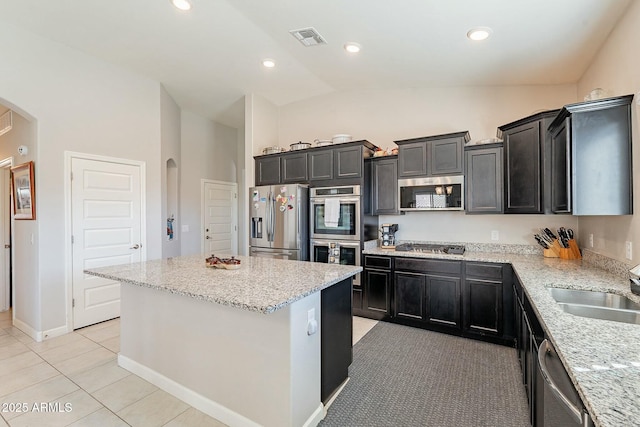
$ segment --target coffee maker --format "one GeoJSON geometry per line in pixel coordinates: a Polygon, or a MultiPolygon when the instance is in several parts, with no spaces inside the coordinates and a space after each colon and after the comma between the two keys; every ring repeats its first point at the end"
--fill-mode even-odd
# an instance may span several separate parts
{"type": "Polygon", "coordinates": [[[381,249],[395,249],[395,234],[398,229],[398,224],[381,224],[381,249]]]}

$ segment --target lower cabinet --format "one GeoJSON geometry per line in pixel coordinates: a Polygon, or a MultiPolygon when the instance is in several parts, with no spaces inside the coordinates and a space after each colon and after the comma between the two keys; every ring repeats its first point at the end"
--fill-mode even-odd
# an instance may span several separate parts
{"type": "Polygon", "coordinates": [[[365,255],[363,261],[364,270],[362,274],[362,282],[360,287],[353,286],[353,292],[354,314],[365,317],[381,320],[387,318],[391,315],[391,297],[392,275],[391,268],[392,262],[390,257],[382,256],[365,255]]]}
{"type": "Polygon", "coordinates": [[[522,379],[529,405],[529,419],[532,426],[542,426],[544,422],[544,380],[538,366],[538,349],[544,338],[544,330],[533,309],[517,278],[513,279],[513,309],[515,317],[515,341],[522,372],[522,379]]]}
{"type": "Polygon", "coordinates": [[[398,318],[402,318],[410,320],[426,321],[425,308],[425,283],[426,285],[425,275],[416,273],[398,272],[394,272],[394,316],[398,318]]]}
{"type": "Polygon", "coordinates": [[[464,324],[465,331],[482,335],[486,334],[496,336],[500,335],[502,327],[502,282],[497,282],[481,280],[466,279],[464,288],[466,304],[464,324]]]}
{"type": "Polygon", "coordinates": [[[390,320],[398,323],[460,335],[512,346],[514,342],[513,295],[511,287],[511,269],[509,265],[450,260],[364,255],[364,268],[362,290],[354,288],[354,314],[381,320],[390,320]],[[356,301],[357,291],[363,292],[356,301]]]}

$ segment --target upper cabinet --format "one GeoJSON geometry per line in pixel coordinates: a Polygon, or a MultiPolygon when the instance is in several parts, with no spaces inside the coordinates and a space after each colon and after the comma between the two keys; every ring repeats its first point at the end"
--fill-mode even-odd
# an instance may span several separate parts
{"type": "Polygon", "coordinates": [[[399,214],[398,199],[397,167],[398,163],[397,156],[385,156],[383,157],[376,157],[366,161],[371,165],[371,177],[372,181],[371,186],[371,215],[378,215],[399,214]]]}
{"type": "Polygon", "coordinates": [[[255,156],[255,185],[270,185],[286,183],[307,183],[313,186],[336,185],[351,185],[360,184],[364,177],[364,159],[371,156],[376,147],[366,140],[333,145],[329,147],[313,148],[291,151],[284,153],[255,156]]]}
{"type": "Polygon", "coordinates": [[[628,215],[633,213],[632,201],[633,191],[632,187],[631,128],[631,103],[634,95],[616,97],[573,104],[564,107],[549,127],[551,167],[551,194],[552,206],[555,213],[569,212],[575,215],[628,215]]]}
{"type": "Polygon", "coordinates": [[[281,155],[281,163],[282,183],[294,183],[307,182],[307,153],[297,151],[281,155]]]}
{"type": "Polygon", "coordinates": [[[411,178],[448,175],[462,175],[464,171],[464,163],[463,150],[464,144],[471,139],[468,131],[396,141],[395,142],[398,146],[398,178],[411,178]]]}
{"type": "Polygon", "coordinates": [[[546,129],[561,110],[552,110],[527,117],[499,127],[497,133],[504,143],[504,213],[541,213],[550,211],[549,205],[550,193],[548,188],[550,181],[544,177],[550,175],[544,171],[548,168],[549,157],[546,153],[548,144],[546,129]]]}
{"type": "Polygon", "coordinates": [[[262,185],[272,185],[281,183],[281,167],[280,163],[281,155],[273,155],[263,156],[265,157],[255,158],[255,185],[259,186],[262,185]]]}
{"type": "Polygon", "coordinates": [[[503,212],[503,148],[502,144],[488,144],[482,145],[469,146],[465,148],[466,159],[465,188],[467,192],[465,206],[466,213],[490,213],[494,214],[503,212]]]}

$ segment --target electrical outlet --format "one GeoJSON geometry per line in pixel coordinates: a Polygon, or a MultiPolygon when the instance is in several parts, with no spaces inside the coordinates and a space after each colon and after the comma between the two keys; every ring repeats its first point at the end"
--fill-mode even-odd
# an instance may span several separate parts
{"type": "Polygon", "coordinates": [[[628,260],[632,260],[632,242],[630,241],[626,241],[625,244],[626,257],[628,260]]]}
{"type": "Polygon", "coordinates": [[[589,236],[589,247],[592,248],[594,247],[594,237],[593,233],[590,233],[589,236]]]}
{"type": "Polygon", "coordinates": [[[491,233],[491,240],[496,241],[500,240],[499,239],[499,231],[497,230],[492,230],[491,233]]]}

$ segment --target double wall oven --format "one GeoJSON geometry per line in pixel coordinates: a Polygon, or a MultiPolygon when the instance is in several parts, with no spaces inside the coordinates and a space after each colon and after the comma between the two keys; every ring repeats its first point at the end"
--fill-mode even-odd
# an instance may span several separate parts
{"type": "MultiPolygon", "coordinates": [[[[310,188],[310,261],[319,262],[361,266],[361,202],[360,185],[351,186],[325,187],[310,188]]],[[[354,285],[360,285],[360,273],[354,279],[354,285]]]]}

